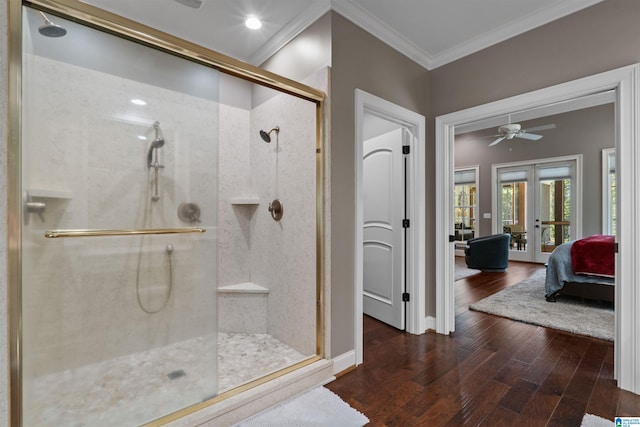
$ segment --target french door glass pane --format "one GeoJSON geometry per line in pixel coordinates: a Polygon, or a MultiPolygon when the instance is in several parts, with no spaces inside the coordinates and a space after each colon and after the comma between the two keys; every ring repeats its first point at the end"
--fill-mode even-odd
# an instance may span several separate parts
{"type": "Polygon", "coordinates": [[[502,191],[502,205],[501,203],[503,232],[511,235],[511,249],[522,251],[526,250],[527,238],[526,216],[527,208],[527,181],[515,181],[517,182],[503,183],[501,187],[502,191]]]}
{"type": "Polygon", "coordinates": [[[455,239],[459,241],[465,241],[475,236],[475,229],[476,193],[476,186],[474,182],[469,184],[461,184],[455,185],[454,192],[454,211],[455,233],[455,239]]]}
{"type": "Polygon", "coordinates": [[[544,253],[551,253],[557,246],[570,240],[571,213],[571,179],[567,179],[543,180],[539,181],[540,209],[540,231],[541,235],[540,244],[540,251],[544,253]]]}

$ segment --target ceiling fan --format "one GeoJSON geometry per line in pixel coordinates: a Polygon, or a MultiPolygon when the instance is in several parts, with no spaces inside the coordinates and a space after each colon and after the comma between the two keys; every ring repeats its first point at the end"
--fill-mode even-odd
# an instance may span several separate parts
{"type": "Polygon", "coordinates": [[[498,129],[499,134],[490,136],[493,137],[499,137],[488,146],[493,146],[504,140],[510,140],[514,138],[520,138],[530,140],[538,140],[544,136],[531,133],[530,132],[540,131],[544,130],[553,129],[557,126],[554,124],[550,124],[534,127],[527,129],[522,129],[520,124],[513,123],[500,126],[498,129]]]}

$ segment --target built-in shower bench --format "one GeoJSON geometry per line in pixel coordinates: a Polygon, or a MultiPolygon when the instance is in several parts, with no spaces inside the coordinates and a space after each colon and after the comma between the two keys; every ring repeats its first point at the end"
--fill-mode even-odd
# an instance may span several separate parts
{"type": "Polygon", "coordinates": [[[263,286],[250,282],[236,284],[225,286],[218,288],[218,314],[219,329],[221,332],[254,334],[259,333],[267,333],[267,305],[269,289],[263,286]]]}

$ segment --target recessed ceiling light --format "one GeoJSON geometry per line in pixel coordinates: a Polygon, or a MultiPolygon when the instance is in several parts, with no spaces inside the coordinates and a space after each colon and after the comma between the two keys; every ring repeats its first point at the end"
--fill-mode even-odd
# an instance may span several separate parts
{"type": "Polygon", "coordinates": [[[144,135],[139,135],[136,137],[140,140],[147,140],[147,137],[144,135]]]}
{"type": "Polygon", "coordinates": [[[261,21],[255,16],[251,15],[246,18],[245,22],[245,26],[250,29],[255,30],[259,29],[263,26],[262,25],[261,21]]]}
{"type": "Polygon", "coordinates": [[[140,99],[131,99],[131,101],[130,102],[136,105],[138,105],[142,106],[146,105],[146,102],[140,99]]]}

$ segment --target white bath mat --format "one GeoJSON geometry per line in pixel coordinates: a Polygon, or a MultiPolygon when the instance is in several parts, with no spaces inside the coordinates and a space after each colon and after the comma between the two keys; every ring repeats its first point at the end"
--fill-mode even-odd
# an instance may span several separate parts
{"type": "Polygon", "coordinates": [[[614,426],[614,422],[605,419],[591,414],[585,414],[581,423],[581,427],[610,427],[614,426]]]}
{"type": "Polygon", "coordinates": [[[361,427],[368,423],[369,419],[361,413],[351,407],[338,396],[324,387],[318,387],[267,410],[239,423],[234,427],[361,427]]]}

